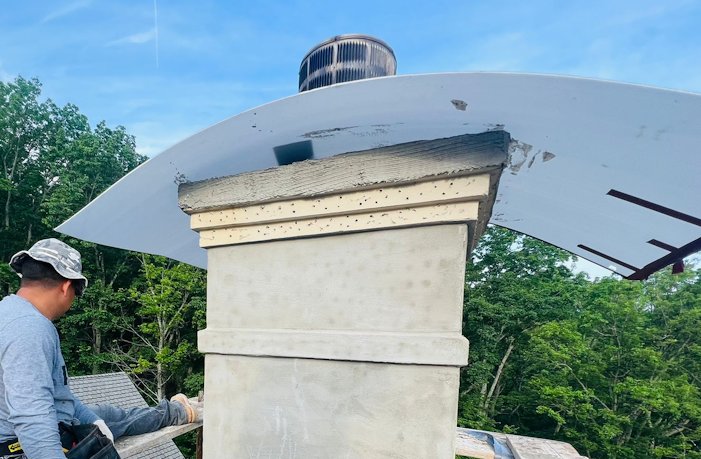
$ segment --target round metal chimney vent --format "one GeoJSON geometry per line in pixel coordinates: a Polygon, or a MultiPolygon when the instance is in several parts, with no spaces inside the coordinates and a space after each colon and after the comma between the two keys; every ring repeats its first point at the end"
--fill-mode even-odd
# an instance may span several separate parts
{"type": "Polygon", "coordinates": [[[396,60],[393,50],[384,42],[376,38],[365,35],[354,34],[336,36],[319,44],[310,50],[301,62],[299,74],[299,92],[349,81],[392,75],[396,74],[396,60]]]}

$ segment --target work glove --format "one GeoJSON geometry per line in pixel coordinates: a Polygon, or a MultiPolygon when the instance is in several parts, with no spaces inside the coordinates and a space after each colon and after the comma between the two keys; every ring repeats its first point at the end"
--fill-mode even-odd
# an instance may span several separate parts
{"type": "Polygon", "coordinates": [[[114,437],[111,431],[106,424],[103,419],[99,419],[93,423],[95,425],[99,428],[100,432],[107,437],[110,441],[114,442],[114,437]]]}

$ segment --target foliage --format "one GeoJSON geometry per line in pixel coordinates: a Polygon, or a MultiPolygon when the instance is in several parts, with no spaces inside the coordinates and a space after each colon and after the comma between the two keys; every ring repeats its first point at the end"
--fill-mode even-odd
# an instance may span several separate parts
{"type": "MultiPolygon", "coordinates": [[[[171,380],[171,386],[147,379],[142,388],[161,387],[156,393],[177,390],[187,380],[194,390],[201,379],[196,376],[201,370],[201,358],[193,357],[196,327],[203,327],[203,303],[204,279],[201,273],[193,274],[195,268],[60,236],[53,229],[146,159],[135,151],[135,139],[122,127],[110,128],[103,121],[93,128],[75,105],[58,106],[49,99],[42,100],[40,82],[19,77],[11,82],[0,82],[0,256],[5,260],[43,237],[60,237],[78,249],[83,257],[83,269],[91,283],[83,296],[75,301],[70,313],[57,323],[67,363],[72,374],[96,373],[126,368],[141,372],[153,362],[159,362],[172,372],[182,372],[182,376],[171,380]],[[153,355],[146,354],[140,337],[154,339],[152,324],[165,317],[153,313],[154,301],[176,301],[176,297],[153,295],[162,280],[178,285],[179,293],[190,297],[184,310],[174,315],[170,328],[164,329],[166,337],[163,347],[153,355]],[[137,355],[142,366],[130,367],[118,356],[137,355]],[[156,266],[163,271],[161,280],[151,276],[156,266]],[[183,362],[192,359],[193,365],[185,368],[183,362]]],[[[0,266],[0,287],[5,295],[18,288],[18,277],[7,265],[0,266]]],[[[174,312],[163,304],[164,313],[174,312]]]]}
{"type": "Polygon", "coordinates": [[[581,452],[593,458],[701,457],[701,387],[699,378],[701,341],[698,331],[701,326],[701,271],[692,269],[677,277],[665,270],[643,283],[607,278],[591,282],[569,272],[562,263],[568,261],[567,256],[537,241],[493,227],[483,240],[474,265],[468,268],[465,310],[465,334],[471,342],[471,363],[463,372],[459,422],[471,427],[516,431],[520,434],[559,439],[572,443],[581,452]]]}
{"type": "Polygon", "coordinates": [[[205,309],[205,272],[200,269],[160,257],[141,255],[141,275],[136,278],[128,292],[138,305],[136,310],[137,320],[123,318],[123,329],[127,332],[120,343],[113,347],[113,361],[124,369],[128,369],[137,377],[141,388],[155,403],[166,396],[166,385],[170,382],[181,388],[194,370],[192,363],[197,361],[195,325],[205,309]]]}
{"type": "Polygon", "coordinates": [[[701,294],[686,304],[673,300],[686,295],[691,280],[698,286],[699,271],[692,272],[674,279],[667,273],[660,273],[646,285],[609,279],[592,285],[586,305],[576,321],[556,321],[543,325],[531,333],[525,391],[523,417],[536,421],[539,429],[546,434],[552,428],[552,433],[580,445],[591,457],[701,457],[698,447],[698,430],[701,425],[701,391],[685,362],[689,360],[701,340],[696,336],[678,334],[676,319],[664,324],[660,319],[670,307],[683,315],[701,312],[701,294]],[[649,290],[656,291],[655,283],[674,284],[675,293],[659,306],[650,302],[649,290]]]}
{"type": "Polygon", "coordinates": [[[571,259],[567,253],[534,239],[521,237],[507,230],[493,227],[483,238],[474,255],[475,260],[466,267],[466,294],[464,312],[464,332],[470,341],[470,364],[462,373],[460,424],[487,429],[495,427],[495,418],[502,408],[499,402],[503,393],[508,393],[521,383],[512,372],[514,360],[518,360],[527,342],[527,332],[542,324],[554,319],[563,319],[572,315],[586,282],[583,277],[574,276],[563,264],[571,259]]]}
{"type": "MultiPolygon", "coordinates": [[[[195,336],[197,329],[204,327],[204,301],[205,279],[201,270],[158,257],[146,256],[63,237],[52,230],[146,159],[135,151],[135,139],[122,127],[110,128],[103,121],[93,128],[75,105],[58,106],[49,99],[41,100],[41,84],[36,80],[19,77],[11,82],[0,82],[0,256],[4,260],[42,238],[59,237],[77,248],[83,256],[83,270],[90,282],[83,296],[75,301],[71,311],[56,324],[62,337],[62,347],[70,372],[75,375],[124,370],[132,374],[146,396],[153,399],[184,390],[195,393],[202,388],[203,358],[196,353],[195,336]]],[[[7,264],[0,264],[0,289],[6,294],[17,290],[18,278],[7,264]]]]}

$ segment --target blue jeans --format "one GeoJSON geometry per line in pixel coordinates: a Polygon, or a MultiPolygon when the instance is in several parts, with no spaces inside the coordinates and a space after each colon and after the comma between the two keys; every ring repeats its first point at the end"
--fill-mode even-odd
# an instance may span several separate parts
{"type": "Polygon", "coordinates": [[[167,426],[186,424],[188,416],[184,407],[180,403],[163,400],[155,407],[122,409],[111,405],[87,405],[91,410],[104,421],[113,434],[115,440],[123,436],[137,435],[156,431],[167,426]]]}

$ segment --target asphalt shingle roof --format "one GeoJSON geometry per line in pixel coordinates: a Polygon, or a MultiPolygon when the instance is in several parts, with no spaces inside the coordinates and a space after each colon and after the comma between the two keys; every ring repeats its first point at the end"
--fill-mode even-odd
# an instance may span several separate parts
{"type": "MultiPolygon", "coordinates": [[[[69,382],[72,391],[84,404],[109,404],[123,408],[140,407],[147,407],[148,405],[142,397],[128,376],[124,372],[70,377],[69,382]]],[[[177,459],[185,459],[172,440],[168,440],[162,444],[154,447],[135,456],[123,457],[122,459],[177,459]]]]}

